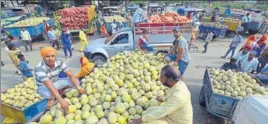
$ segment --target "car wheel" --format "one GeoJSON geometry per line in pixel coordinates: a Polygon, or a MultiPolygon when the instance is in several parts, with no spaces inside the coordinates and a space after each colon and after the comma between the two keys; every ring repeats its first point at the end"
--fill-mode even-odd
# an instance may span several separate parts
{"type": "Polygon", "coordinates": [[[93,62],[97,65],[95,66],[100,67],[106,62],[106,58],[100,55],[97,55],[93,57],[93,62]]]}
{"type": "Polygon", "coordinates": [[[199,95],[199,104],[204,107],[206,106],[205,100],[204,87],[203,85],[199,95]]]}

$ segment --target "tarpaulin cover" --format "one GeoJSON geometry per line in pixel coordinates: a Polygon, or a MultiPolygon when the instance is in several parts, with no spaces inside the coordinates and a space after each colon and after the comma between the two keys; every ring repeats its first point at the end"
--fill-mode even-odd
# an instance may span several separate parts
{"type": "Polygon", "coordinates": [[[268,114],[268,96],[250,96],[241,100],[238,104],[234,113],[233,119],[235,123],[236,124],[267,124],[268,114]]]}

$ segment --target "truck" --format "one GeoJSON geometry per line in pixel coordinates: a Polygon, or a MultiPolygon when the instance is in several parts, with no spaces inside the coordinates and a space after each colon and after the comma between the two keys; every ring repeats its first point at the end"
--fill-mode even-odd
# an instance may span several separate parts
{"type": "Polygon", "coordinates": [[[171,46],[172,46],[172,42],[174,41],[173,30],[176,26],[178,26],[182,29],[184,38],[188,41],[190,41],[191,35],[191,28],[192,24],[190,23],[140,23],[133,27],[123,28],[107,38],[102,38],[94,40],[87,45],[84,54],[88,59],[92,61],[99,67],[103,64],[111,57],[122,51],[133,51],[137,50],[137,42],[139,38],[142,34],[142,30],[146,29],[148,33],[149,45],[153,47],[154,47],[154,49],[153,53],[156,54],[163,53],[167,53],[171,46]]]}

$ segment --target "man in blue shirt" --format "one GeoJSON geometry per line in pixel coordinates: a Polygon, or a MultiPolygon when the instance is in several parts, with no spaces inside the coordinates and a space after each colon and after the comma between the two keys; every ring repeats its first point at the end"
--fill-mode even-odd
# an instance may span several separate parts
{"type": "Polygon", "coordinates": [[[231,58],[230,61],[231,62],[227,62],[222,65],[221,69],[228,70],[229,69],[234,70],[238,70],[238,66],[236,62],[236,59],[235,58],[231,58]]]}
{"type": "Polygon", "coordinates": [[[146,19],[145,19],[144,15],[144,11],[143,10],[144,4],[140,4],[139,6],[140,7],[136,9],[133,15],[132,19],[132,23],[135,24],[143,22],[146,22],[148,20],[146,19]]]}
{"type": "Polygon", "coordinates": [[[225,10],[224,13],[226,17],[231,16],[231,10],[229,5],[225,10]]]}
{"type": "Polygon", "coordinates": [[[225,55],[220,58],[226,58],[226,57],[232,50],[231,58],[233,58],[236,48],[240,45],[239,44],[243,42],[243,39],[240,33],[238,32],[236,32],[236,34],[232,41],[232,42],[229,46],[229,48],[225,55]]]}
{"type": "Polygon", "coordinates": [[[23,80],[26,81],[28,77],[29,78],[34,76],[33,75],[31,71],[33,71],[33,69],[31,68],[29,68],[28,63],[28,61],[26,61],[24,55],[20,54],[19,53],[18,57],[20,60],[19,64],[19,68],[22,73],[23,77],[23,80]]]}
{"type": "Polygon", "coordinates": [[[52,28],[50,28],[48,32],[48,39],[52,42],[52,46],[53,48],[56,44],[57,50],[59,50],[59,43],[57,39],[57,34],[56,36],[55,32],[52,31],[52,28]]]}
{"type": "Polygon", "coordinates": [[[67,31],[67,29],[63,29],[63,31],[61,35],[61,40],[63,47],[64,52],[66,59],[68,58],[67,51],[68,49],[70,56],[71,59],[72,55],[72,47],[71,40],[71,36],[67,31]]]}

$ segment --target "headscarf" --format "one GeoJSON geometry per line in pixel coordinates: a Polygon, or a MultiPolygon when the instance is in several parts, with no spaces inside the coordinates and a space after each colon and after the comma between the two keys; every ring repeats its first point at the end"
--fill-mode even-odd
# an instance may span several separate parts
{"type": "Polygon", "coordinates": [[[263,35],[258,42],[258,46],[260,46],[265,43],[266,43],[267,37],[266,35],[263,35]]]}
{"type": "Polygon", "coordinates": [[[40,53],[43,58],[48,54],[50,53],[51,54],[55,55],[56,57],[57,53],[56,49],[55,49],[52,47],[45,47],[41,49],[40,52],[40,53]]]}
{"type": "Polygon", "coordinates": [[[255,35],[250,35],[247,40],[246,43],[245,48],[250,48],[251,49],[252,42],[255,42],[256,40],[256,39],[255,35]]]}

